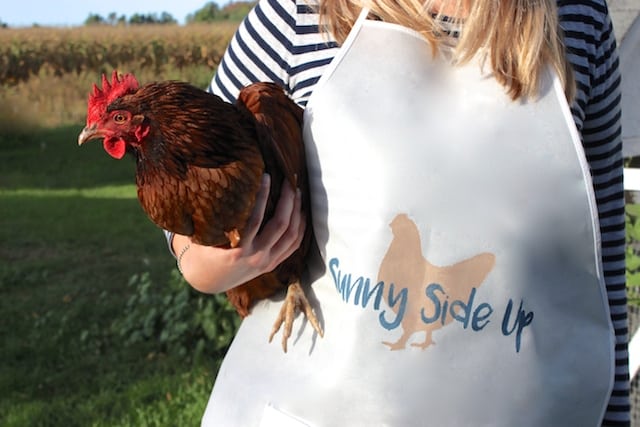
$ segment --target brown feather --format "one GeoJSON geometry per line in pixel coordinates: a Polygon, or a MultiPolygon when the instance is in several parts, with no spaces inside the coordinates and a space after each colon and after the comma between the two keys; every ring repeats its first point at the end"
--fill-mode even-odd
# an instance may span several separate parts
{"type": "Polygon", "coordinates": [[[256,141],[255,121],[244,112],[215,96],[186,84],[177,82],[158,82],[141,87],[131,98],[121,100],[126,105],[137,105],[150,124],[149,142],[136,150],[138,194],[141,204],[152,220],[162,228],[191,237],[195,243],[214,246],[225,246],[229,244],[227,233],[236,228],[241,234],[251,213],[264,169],[262,155],[256,141]]]}

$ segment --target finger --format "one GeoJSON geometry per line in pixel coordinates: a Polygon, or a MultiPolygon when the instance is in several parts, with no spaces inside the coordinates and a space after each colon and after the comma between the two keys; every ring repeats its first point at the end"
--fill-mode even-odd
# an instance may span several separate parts
{"type": "Polygon", "coordinates": [[[289,226],[278,242],[274,245],[271,251],[273,258],[272,265],[274,268],[279,264],[286,259],[298,249],[303,239],[306,226],[306,221],[301,209],[301,194],[298,189],[294,203],[294,205],[289,222],[289,226]]]}
{"type": "Polygon", "coordinates": [[[307,222],[306,215],[304,215],[301,211],[298,229],[297,237],[293,244],[293,245],[295,249],[299,248],[301,244],[306,232],[307,222]]]}
{"type": "Polygon", "coordinates": [[[295,192],[288,182],[285,181],[283,184],[280,197],[278,201],[274,215],[269,220],[258,237],[260,239],[259,246],[266,248],[271,248],[280,240],[282,236],[287,230],[291,219],[291,215],[295,204],[295,192]]]}
{"type": "Polygon", "coordinates": [[[271,180],[270,175],[265,173],[262,178],[259,191],[256,196],[256,200],[254,206],[253,211],[245,229],[243,238],[241,242],[241,246],[245,245],[252,241],[256,236],[264,218],[265,211],[269,194],[271,180]]]}

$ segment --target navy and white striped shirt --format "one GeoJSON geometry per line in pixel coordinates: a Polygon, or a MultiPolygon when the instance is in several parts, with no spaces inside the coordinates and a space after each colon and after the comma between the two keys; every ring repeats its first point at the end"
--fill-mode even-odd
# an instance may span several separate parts
{"type": "MultiPolygon", "coordinates": [[[[594,183],[602,240],[602,258],[610,308],[617,341],[615,384],[603,425],[629,425],[629,393],[627,307],[625,280],[625,228],[622,172],[623,164],[620,119],[620,79],[615,37],[605,0],[558,0],[559,16],[564,31],[568,57],[574,68],[578,94],[571,108],[584,147],[594,183]]],[[[270,81],[280,84],[298,104],[304,106],[319,78],[336,53],[339,46],[319,30],[318,15],[309,5],[309,0],[261,0],[241,25],[229,46],[212,81],[209,90],[232,102],[242,87],[253,82],[270,81]]]]}

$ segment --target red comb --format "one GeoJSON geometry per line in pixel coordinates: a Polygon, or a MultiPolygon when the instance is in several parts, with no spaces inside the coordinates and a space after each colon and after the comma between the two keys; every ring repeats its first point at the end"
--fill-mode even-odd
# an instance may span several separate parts
{"type": "Polygon", "coordinates": [[[125,74],[119,78],[117,70],[113,70],[111,83],[103,73],[102,78],[102,90],[95,83],[93,89],[89,96],[88,109],[87,124],[98,119],[100,115],[104,113],[108,105],[116,99],[126,94],[133,93],[138,89],[139,85],[135,77],[131,74],[125,74]]]}

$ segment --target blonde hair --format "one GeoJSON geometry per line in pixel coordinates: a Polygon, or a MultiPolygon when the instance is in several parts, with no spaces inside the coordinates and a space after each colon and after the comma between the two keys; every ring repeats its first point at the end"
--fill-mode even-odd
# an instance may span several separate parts
{"type": "MultiPolygon", "coordinates": [[[[443,0],[449,7],[446,12],[454,11],[453,16],[466,16],[457,22],[464,24],[453,53],[456,64],[464,64],[478,54],[490,65],[495,77],[512,99],[535,98],[540,90],[541,78],[547,66],[551,66],[557,73],[563,85],[567,99],[572,101],[575,91],[575,83],[571,66],[566,57],[562,33],[559,24],[555,0],[448,0],[443,0]]],[[[436,6],[440,3],[434,0],[321,0],[319,8],[321,23],[340,43],[344,41],[363,7],[368,7],[375,16],[384,21],[405,26],[421,33],[429,43],[434,55],[438,54],[443,40],[442,17],[446,14],[436,6]]]]}

